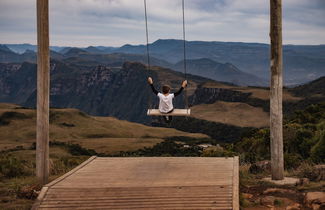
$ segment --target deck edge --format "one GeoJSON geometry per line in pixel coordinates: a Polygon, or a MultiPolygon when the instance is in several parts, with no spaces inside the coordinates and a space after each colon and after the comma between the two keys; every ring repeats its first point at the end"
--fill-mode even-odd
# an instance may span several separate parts
{"type": "Polygon", "coordinates": [[[239,158],[240,157],[236,156],[234,158],[233,179],[233,210],[239,210],[239,158]]]}
{"type": "Polygon", "coordinates": [[[44,187],[46,186],[42,187],[41,191],[36,200],[32,206],[31,210],[35,210],[38,209],[40,205],[48,190],[48,187],[44,187]]]}
{"type": "Polygon", "coordinates": [[[37,210],[41,204],[42,201],[48,191],[50,187],[54,185],[68,177],[88,164],[94,160],[97,156],[91,156],[88,160],[84,161],[84,162],[67,173],[61,176],[49,183],[43,186],[36,200],[32,206],[31,210],[37,210]]]}
{"type": "Polygon", "coordinates": [[[61,176],[49,183],[44,186],[45,187],[50,187],[54,185],[75,173],[75,172],[79,170],[88,164],[92,161],[98,157],[96,156],[91,156],[90,158],[79,165],[70,171],[61,176]]]}

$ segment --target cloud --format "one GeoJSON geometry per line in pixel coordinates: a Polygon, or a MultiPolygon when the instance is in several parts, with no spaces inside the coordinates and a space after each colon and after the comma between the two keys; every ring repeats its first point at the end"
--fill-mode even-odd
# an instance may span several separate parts
{"type": "MultiPolygon", "coordinates": [[[[140,44],[145,42],[144,7],[143,0],[50,0],[50,37],[52,45],[77,46],[99,45],[112,46],[119,46],[127,43],[140,44]]],[[[269,0],[185,0],[186,31],[188,40],[227,41],[260,42],[269,43],[269,0]]],[[[325,0],[283,0],[283,25],[284,43],[297,44],[325,44],[325,0]]],[[[2,43],[36,43],[36,0],[0,0],[0,38],[2,43]]],[[[152,42],[160,38],[169,38],[182,39],[182,19],[181,0],[147,0],[149,35],[149,41],[152,42]]]]}

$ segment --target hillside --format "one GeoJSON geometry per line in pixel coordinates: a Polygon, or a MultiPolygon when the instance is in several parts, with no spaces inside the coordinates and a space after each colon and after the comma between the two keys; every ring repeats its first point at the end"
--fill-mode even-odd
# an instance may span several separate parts
{"type": "MultiPolygon", "coordinates": [[[[206,58],[199,59],[192,59],[186,61],[187,71],[190,74],[196,75],[209,78],[218,81],[223,81],[238,85],[245,86],[267,86],[268,82],[267,80],[258,77],[252,74],[246,73],[240,70],[235,66],[230,63],[223,64],[206,58]]],[[[184,61],[180,61],[173,66],[173,69],[183,72],[184,61]]]]}
{"type": "Polygon", "coordinates": [[[291,89],[291,92],[298,96],[309,97],[325,97],[325,75],[324,77],[318,78],[318,79],[306,84],[295,87],[291,89]]]}
{"type": "MultiPolygon", "coordinates": [[[[160,89],[161,84],[169,84],[175,92],[179,87],[181,82],[184,78],[184,74],[160,67],[153,67],[149,72],[143,64],[127,62],[120,68],[112,67],[101,65],[87,65],[77,62],[67,63],[69,62],[52,61],[51,66],[51,106],[64,108],[66,107],[77,108],[91,115],[112,116],[125,120],[144,123],[150,123],[151,118],[146,116],[146,110],[148,106],[148,100],[151,98],[153,105],[157,106],[157,101],[148,86],[146,80],[149,75],[154,78],[156,87],[160,89]]],[[[241,106],[233,106],[233,103],[244,103],[250,106],[249,110],[254,111],[255,107],[264,109],[259,109],[259,119],[261,119],[268,115],[268,90],[264,88],[243,87],[235,86],[230,84],[212,81],[199,76],[188,75],[189,84],[188,88],[189,104],[192,106],[200,106],[200,104],[213,104],[218,101],[224,101],[223,106],[208,106],[214,110],[214,107],[219,109],[223,108],[220,113],[224,113],[224,117],[216,117],[214,121],[238,126],[238,120],[227,116],[233,116],[231,113],[239,113],[237,117],[241,116],[242,112],[247,110],[238,108],[241,106]]],[[[36,100],[36,64],[24,63],[22,64],[0,64],[0,102],[6,102],[15,103],[30,107],[34,107],[36,100]]],[[[210,110],[203,105],[200,108],[193,107],[193,116],[197,116],[201,119],[211,120],[209,114],[210,110]]],[[[298,97],[293,97],[286,89],[284,92],[284,100],[294,102],[301,99],[298,97]]],[[[176,107],[180,108],[184,106],[184,98],[181,96],[175,100],[176,107]]],[[[260,124],[258,127],[266,125],[264,120],[259,120],[260,124]]],[[[257,123],[253,124],[248,123],[242,125],[255,127],[257,123]]]]}
{"type": "MultiPolygon", "coordinates": [[[[151,147],[160,142],[165,138],[170,137],[182,136],[196,138],[207,138],[207,136],[202,134],[188,133],[169,128],[164,128],[150,127],[140,124],[123,121],[110,117],[96,117],[87,115],[76,109],[51,109],[50,114],[50,137],[51,141],[66,142],[78,144],[89,149],[93,149],[99,153],[113,154],[122,151],[131,151],[140,149],[146,147],[151,147]]],[[[1,104],[0,105],[0,151],[11,149],[21,146],[24,148],[30,148],[36,137],[35,129],[36,123],[36,113],[34,109],[27,109],[14,104],[1,104]]]]}

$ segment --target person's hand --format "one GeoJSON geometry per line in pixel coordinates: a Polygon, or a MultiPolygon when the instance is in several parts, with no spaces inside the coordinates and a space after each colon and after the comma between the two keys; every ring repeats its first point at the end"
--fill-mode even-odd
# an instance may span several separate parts
{"type": "Polygon", "coordinates": [[[184,80],[182,83],[182,86],[184,89],[187,85],[187,80],[184,80]]]}
{"type": "Polygon", "coordinates": [[[148,82],[149,84],[153,84],[153,81],[151,77],[148,77],[148,82]]]}

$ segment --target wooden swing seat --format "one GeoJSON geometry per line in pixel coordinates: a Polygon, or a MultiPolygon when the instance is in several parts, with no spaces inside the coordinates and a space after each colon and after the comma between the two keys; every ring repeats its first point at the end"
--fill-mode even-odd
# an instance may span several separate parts
{"type": "Polygon", "coordinates": [[[189,116],[191,111],[190,109],[174,109],[173,112],[169,113],[166,113],[166,114],[159,111],[159,109],[148,109],[147,114],[149,116],[189,116]]]}

